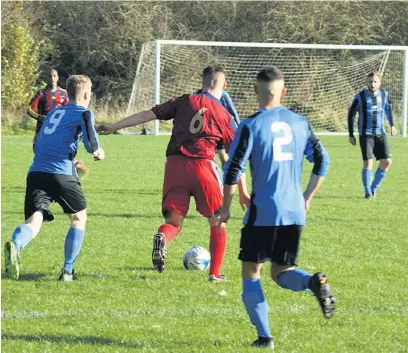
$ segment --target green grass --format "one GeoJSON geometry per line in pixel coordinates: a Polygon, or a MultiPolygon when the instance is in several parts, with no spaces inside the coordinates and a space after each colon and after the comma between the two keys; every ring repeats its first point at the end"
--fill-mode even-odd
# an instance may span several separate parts
{"type": "MultiPolygon", "coordinates": [[[[44,225],[42,231],[22,252],[23,270],[19,281],[2,280],[2,352],[98,352],[235,353],[255,351],[247,347],[257,336],[247,317],[241,301],[240,263],[237,259],[242,213],[235,199],[234,214],[228,225],[229,241],[223,272],[229,277],[228,283],[209,284],[205,272],[187,272],[182,265],[182,254],[192,245],[208,246],[209,232],[206,220],[197,215],[193,202],[183,231],[169,247],[167,269],[162,275],[151,270],[152,236],[162,222],[161,211],[161,193],[165,148],[169,137],[137,136],[108,136],[100,138],[106,153],[106,160],[95,164],[82,150],[80,156],[91,168],[91,174],[82,184],[87,197],[89,217],[84,245],[76,266],[81,280],[71,283],[56,282],[63,262],[63,244],[69,221],[56,204],[52,209],[56,216],[55,222],[44,225]],[[227,296],[218,295],[221,290],[226,290],[227,296]]],[[[327,179],[312,204],[302,239],[299,261],[303,269],[313,272],[323,269],[328,275],[338,301],[338,313],[329,322],[323,318],[313,297],[307,293],[295,293],[279,288],[269,278],[269,269],[264,273],[263,284],[270,309],[269,317],[276,344],[276,352],[320,353],[349,352],[408,352],[408,219],[407,214],[408,196],[408,141],[390,137],[394,163],[378,193],[377,201],[364,201],[360,179],[361,165],[359,148],[348,145],[347,137],[324,137],[324,141],[332,160],[332,166],[327,179]]],[[[2,137],[2,245],[10,237],[15,227],[23,222],[23,206],[26,172],[32,158],[31,137],[2,137]]],[[[307,178],[311,166],[307,163],[305,173],[307,178]]]]}

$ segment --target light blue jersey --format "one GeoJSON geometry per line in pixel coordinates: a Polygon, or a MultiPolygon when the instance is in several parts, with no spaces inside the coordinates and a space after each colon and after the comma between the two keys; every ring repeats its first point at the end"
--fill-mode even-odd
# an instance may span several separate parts
{"type": "Polygon", "coordinates": [[[304,156],[310,161],[314,163],[313,173],[320,176],[326,176],[330,162],[328,155],[318,138],[314,135],[307,119],[282,106],[271,108],[264,108],[241,122],[239,126],[229,154],[230,157],[224,168],[224,184],[229,185],[237,184],[249,159],[252,178],[252,187],[251,202],[244,219],[244,224],[248,226],[265,226],[304,225],[306,221],[305,206],[301,182],[302,178],[302,168],[304,156]]]}
{"type": "Polygon", "coordinates": [[[35,156],[29,172],[36,171],[45,172],[55,174],[72,175],[77,176],[74,159],[82,139],[87,152],[93,154],[99,147],[99,141],[94,125],[94,117],[92,111],[72,103],[66,105],[53,110],[48,113],[45,119],[35,144],[35,156]]]}

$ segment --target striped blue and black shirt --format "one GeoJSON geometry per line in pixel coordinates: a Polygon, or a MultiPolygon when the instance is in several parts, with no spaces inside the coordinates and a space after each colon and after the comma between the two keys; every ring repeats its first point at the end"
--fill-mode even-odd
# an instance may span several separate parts
{"type": "Polygon", "coordinates": [[[393,124],[392,108],[390,96],[386,90],[381,88],[374,94],[368,88],[356,94],[350,107],[348,113],[348,124],[349,136],[353,136],[354,132],[354,119],[357,112],[359,113],[358,126],[359,136],[365,136],[369,135],[378,136],[385,133],[384,114],[385,114],[391,127],[393,124]]]}

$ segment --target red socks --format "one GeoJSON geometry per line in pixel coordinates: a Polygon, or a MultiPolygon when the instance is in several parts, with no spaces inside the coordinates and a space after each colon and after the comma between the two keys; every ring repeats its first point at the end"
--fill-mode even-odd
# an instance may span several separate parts
{"type": "Polygon", "coordinates": [[[158,228],[158,233],[163,233],[166,240],[166,244],[170,243],[179,233],[180,232],[180,228],[171,224],[164,224],[158,228]]]}
{"type": "Polygon", "coordinates": [[[215,275],[218,279],[221,275],[221,268],[223,261],[224,255],[226,251],[227,235],[226,228],[222,226],[219,234],[217,225],[210,228],[211,233],[210,234],[210,249],[211,259],[210,270],[209,275],[215,275]]]}

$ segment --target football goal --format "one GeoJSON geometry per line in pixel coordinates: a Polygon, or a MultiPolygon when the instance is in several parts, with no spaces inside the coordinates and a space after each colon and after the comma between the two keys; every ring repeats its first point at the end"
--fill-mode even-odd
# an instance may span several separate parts
{"type": "MultiPolygon", "coordinates": [[[[388,90],[392,99],[394,117],[399,133],[407,137],[408,47],[396,46],[337,45],[219,42],[159,40],[145,43],[142,48],[127,113],[131,114],[149,108],[172,98],[201,88],[201,75],[203,68],[211,64],[220,64],[227,72],[227,89],[242,119],[258,110],[253,87],[256,75],[262,68],[273,65],[283,70],[288,91],[283,101],[284,105],[309,118],[315,132],[322,134],[347,134],[347,111],[355,94],[366,87],[366,77],[369,72],[378,71],[382,74],[382,87],[388,90]]],[[[155,121],[144,126],[148,133],[157,134],[164,134],[171,132],[172,122],[163,122],[155,121]]],[[[141,131],[141,127],[136,127],[133,132],[141,131]]]]}

